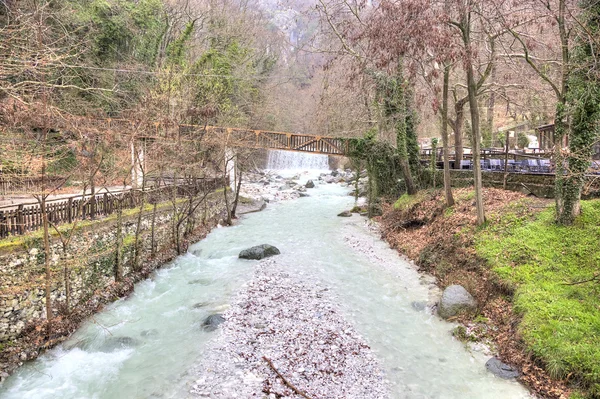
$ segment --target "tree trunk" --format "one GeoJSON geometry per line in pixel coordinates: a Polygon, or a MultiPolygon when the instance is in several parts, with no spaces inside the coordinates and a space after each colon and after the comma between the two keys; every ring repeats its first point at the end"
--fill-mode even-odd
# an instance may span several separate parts
{"type": "Polygon", "coordinates": [[[505,141],[505,153],[504,168],[503,185],[503,189],[506,190],[507,184],[508,172],[508,168],[509,148],[510,136],[509,131],[506,131],[505,136],[506,134],[505,141]]]}
{"type": "Polygon", "coordinates": [[[477,220],[477,225],[481,225],[485,223],[485,216],[483,203],[482,180],[480,157],[480,142],[481,138],[480,131],[480,120],[479,109],[477,99],[478,90],[474,75],[473,62],[474,57],[472,53],[470,33],[470,16],[468,13],[463,16],[462,27],[463,31],[463,43],[466,49],[466,67],[468,98],[471,118],[472,132],[472,152],[474,176],[474,185],[476,202],[477,220]]]}
{"type": "Polygon", "coordinates": [[[455,202],[453,196],[451,185],[449,154],[448,123],[448,107],[449,85],[449,79],[450,67],[445,64],[444,71],[443,96],[442,107],[442,127],[441,131],[443,150],[443,172],[444,188],[446,204],[449,207],[453,206],[455,202]]]}
{"type": "Polygon", "coordinates": [[[464,156],[464,148],[462,130],[464,123],[464,101],[459,101],[455,103],[455,107],[456,119],[453,128],[454,132],[455,144],[455,162],[454,169],[461,169],[461,162],[464,156]]]}
{"type": "Polygon", "coordinates": [[[224,195],[225,203],[226,207],[227,217],[226,223],[231,226],[232,224],[232,214],[228,196],[227,189],[228,189],[227,184],[227,180],[228,179],[224,178],[224,195]]]}
{"type": "Polygon", "coordinates": [[[354,194],[355,200],[354,207],[358,206],[359,192],[359,184],[361,168],[361,163],[363,163],[359,160],[358,159],[356,166],[356,176],[354,184],[355,193],[354,194]]]}
{"type": "Polygon", "coordinates": [[[156,220],[157,208],[157,202],[155,201],[153,205],[153,209],[151,225],[151,256],[153,259],[156,255],[156,250],[155,229],[156,220]]]}
{"type": "MultiPolygon", "coordinates": [[[[496,95],[495,91],[491,90],[489,94],[487,105],[487,115],[486,126],[491,138],[491,144],[492,148],[495,144],[494,131],[494,112],[496,99],[496,95]]],[[[491,79],[493,85],[496,77],[496,68],[494,64],[491,74],[491,79]]]]}
{"type": "Polygon", "coordinates": [[[410,111],[407,106],[409,103],[407,99],[408,91],[405,86],[402,61],[399,61],[397,75],[395,78],[396,82],[396,91],[394,101],[397,108],[395,117],[396,145],[401,169],[405,182],[407,193],[409,195],[415,195],[417,191],[413,178],[409,161],[408,140],[408,124],[409,120],[408,113],[410,111]]]}
{"type": "MultiPolygon", "coordinates": [[[[93,176],[91,179],[91,188],[90,209],[90,216],[91,220],[95,220],[96,216],[97,207],[96,206],[95,190],[95,186],[93,176]]],[[[86,199],[85,198],[85,191],[84,191],[82,200],[86,199]]]]}
{"type": "Polygon", "coordinates": [[[236,216],[236,212],[239,200],[240,193],[242,182],[243,172],[240,167],[240,172],[239,172],[236,190],[235,197],[232,209],[232,217],[235,218],[236,216]]]}
{"type": "Polygon", "coordinates": [[[115,282],[120,282],[123,276],[122,267],[122,257],[121,257],[123,237],[122,236],[122,200],[120,197],[117,201],[117,218],[115,238],[115,261],[114,270],[115,282]]]}
{"type": "Polygon", "coordinates": [[[142,247],[140,238],[142,226],[143,214],[145,203],[146,198],[145,191],[145,179],[143,176],[140,204],[135,235],[134,244],[134,252],[133,267],[135,271],[139,271],[140,267],[142,247]]]}
{"type": "MultiPolygon", "coordinates": [[[[597,60],[598,52],[594,43],[589,37],[577,37],[573,51],[572,68],[569,76],[567,96],[568,114],[571,115],[569,129],[568,173],[564,178],[562,205],[558,222],[564,225],[571,225],[581,213],[581,197],[584,184],[584,177],[590,165],[594,145],[598,139],[598,128],[600,120],[600,80],[598,74],[600,67],[597,60]]],[[[580,16],[580,20],[589,36],[596,38],[600,35],[600,5],[593,0],[585,0],[580,3],[583,11],[580,16]]]]}
{"type": "Polygon", "coordinates": [[[193,212],[194,208],[193,201],[194,197],[193,192],[190,192],[189,196],[188,197],[188,206],[186,220],[186,226],[185,231],[183,236],[187,238],[190,235],[194,228],[193,212]]]}
{"type": "MultiPolygon", "coordinates": [[[[52,326],[53,316],[51,295],[52,289],[52,273],[51,268],[49,230],[48,216],[46,210],[46,196],[44,192],[40,197],[41,201],[41,206],[43,230],[44,253],[45,281],[46,316],[48,324],[48,334],[50,334],[52,330],[51,324],[52,326]]],[[[42,170],[42,180],[45,174],[42,170]]]]}
{"type": "Polygon", "coordinates": [[[66,252],[66,248],[62,257],[62,261],[64,265],[63,272],[63,276],[65,288],[65,301],[66,311],[67,315],[70,314],[71,304],[71,294],[70,277],[70,273],[69,268],[67,263],[66,252]]]}
{"type": "Polygon", "coordinates": [[[569,87],[568,83],[570,66],[569,61],[570,55],[567,28],[565,22],[566,4],[566,0],[559,0],[559,11],[557,20],[561,45],[562,63],[560,95],[558,96],[555,115],[554,153],[555,161],[555,191],[556,221],[560,224],[570,224],[575,217],[575,212],[579,213],[579,201],[576,196],[568,194],[567,182],[568,178],[567,176],[570,172],[565,164],[566,159],[563,154],[564,141],[566,136],[567,124],[566,98],[569,93],[569,87]]]}

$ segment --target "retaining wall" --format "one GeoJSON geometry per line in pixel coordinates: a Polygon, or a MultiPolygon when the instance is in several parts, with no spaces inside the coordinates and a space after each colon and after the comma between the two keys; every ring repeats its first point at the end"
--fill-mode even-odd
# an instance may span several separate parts
{"type": "MultiPolygon", "coordinates": [[[[507,177],[507,189],[513,191],[521,192],[527,194],[532,194],[541,198],[554,198],[554,188],[555,176],[552,174],[509,173],[507,177]]],[[[474,182],[473,171],[469,170],[451,170],[452,187],[460,187],[471,186],[474,182]]],[[[591,198],[600,197],[600,176],[595,176],[591,175],[585,177],[584,190],[582,194],[583,198],[591,198]]],[[[503,188],[504,172],[482,172],[482,180],[484,187],[503,188]]],[[[436,177],[437,186],[443,182],[443,170],[437,170],[436,177]]]]}
{"type": "MultiPolygon", "coordinates": [[[[116,238],[117,218],[113,215],[102,220],[82,224],[75,232],[66,253],[58,236],[54,234],[51,241],[52,289],[51,299],[55,315],[66,315],[66,295],[68,282],[71,309],[81,306],[96,294],[105,290],[115,282],[116,238]]],[[[39,233],[20,237],[15,244],[0,241],[0,345],[18,337],[27,325],[46,318],[45,305],[45,275],[43,243],[39,233]]],[[[153,213],[150,208],[144,211],[141,221],[139,262],[136,271],[133,264],[135,240],[139,211],[128,213],[122,220],[122,232],[123,242],[121,254],[123,279],[135,279],[140,276],[136,272],[142,267],[146,273],[159,267],[166,261],[177,256],[173,238],[173,209],[171,204],[163,203],[158,206],[154,221],[155,254],[161,254],[152,258],[152,225],[153,213]]],[[[204,204],[198,207],[193,217],[197,230],[223,217],[225,206],[222,191],[210,194],[204,204]]]]}

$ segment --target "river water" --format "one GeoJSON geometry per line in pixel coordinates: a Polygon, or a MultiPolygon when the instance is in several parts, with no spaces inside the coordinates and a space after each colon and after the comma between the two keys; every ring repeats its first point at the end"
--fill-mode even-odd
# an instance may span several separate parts
{"type": "Polygon", "coordinates": [[[391,385],[393,398],[479,398],[494,399],[529,398],[528,394],[519,384],[494,377],[485,370],[485,356],[469,351],[451,336],[453,325],[414,307],[414,303],[430,301],[428,285],[414,269],[365,227],[362,217],[340,218],[336,214],[352,205],[354,199],[348,196],[348,188],[323,184],[310,191],[311,197],[270,205],[265,211],[249,215],[235,227],[215,229],[205,240],[192,246],[189,252],[155,273],[151,279],[137,284],[134,294],[109,306],[90,320],[66,343],[24,366],[0,387],[0,398],[107,398],[181,398],[195,379],[189,371],[202,358],[206,345],[219,332],[204,332],[200,324],[207,315],[223,310],[252,275],[253,262],[240,260],[236,257],[241,250],[257,244],[270,243],[280,248],[284,262],[292,273],[301,273],[304,278],[319,281],[329,287],[345,315],[365,338],[381,361],[391,385]]]}

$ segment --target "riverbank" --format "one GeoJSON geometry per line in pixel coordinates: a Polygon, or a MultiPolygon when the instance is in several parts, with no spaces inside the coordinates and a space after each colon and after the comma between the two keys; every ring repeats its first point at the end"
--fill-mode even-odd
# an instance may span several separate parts
{"type": "Polygon", "coordinates": [[[120,219],[113,214],[105,218],[60,226],[51,232],[51,242],[49,280],[45,270],[43,244],[38,231],[0,241],[0,362],[0,382],[25,363],[34,359],[67,339],[89,318],[102,310],[106,305],[131,294],[136,283],[147,279],[158,269],[174,259],[192,243],[202,239],[224,218],[225,208],[222,189],[206,196],[202,206],[189,216],[189,231],[180,237],[178,248],[173,236],[173,221],[181,210],[177,203],[166,202],[124,211],[120,219]],[[53,317],[50,324],[46,316],[46,287],[49,283],[53,317]]]}
{"type": "Polygon", "coordinates": [[[435,276],[441,288],[457,283],[463,286],[478,300],[478,312],[472,317],[460,318],[467,327],[457,332],[458,337],[467,341],[492,341],[502,361],[519,367],[522,374],[519,380],[540,396],[551,398],[577,397],[581,394],[592,399],[598,397],[599,329],[597,283],[571,284],[597,276],[597,242],[600,237],[597,229],[600,203],[596,201],[584,202],[584,215],[574,227],[564,228],[552,224],[552,202],[501,190],[485,189],[487,225],[476,228],[472,189],[457,189],[454,194],[458,204],[446,209],[442,193],[424,191],[413,197],[404,196],[388,208],[381,219],[383,236],[393,247],[415,261],[420,269],[435,276]]]}
{"type": "MultiPolygon", "coordinates": [[[[409,262],[402,258],[365,225],[366,219],[355,214],[348,217],[338,217],[337,213],[354,205],[354,198],[347,195],[351,187],[327,182],[340,176],[314,176],[315,188],[307,188],[308,197],[268,204],[263,212],[249,214],[231,227],[214,229],[207,238],[190,247],[189,251],[139,284],[127,299],[117,301],[87,320],[68,341],[21,368],[0,387],[0,395],[9,399],[27,397],[50,399],[56,397],[177,397],[247,397],[246,386],[264,397],[267,389],[272,397],[291,388],[283,379],[320,397],[368,398],[437,397],[449,398],[524,399],[530,396],[517,382],[501,380],[486,370],[485,363],[489,357],[486,353],[468,350],[450,334],[455,325],[441,320],[428,309],[439,296],[439,290],[409,262]],[[239,251],[264,243],[275,245],[282,253],[261,268],[260,263],[238,259],[239,251]],[[216,330],[207,329],[205,324],[209,316],[224,313],[229,319],[216,330]],[[218,344],[230,342],[231,352],[217,350],[218,344]],[[250,353],[251,363],[236,353],[250,353]],[[227,382],[244,387],[233,392],[227,382]],[[232,330],[232,339],[221,333],[232,330]]],[[[281,184],[277,192],[289,190],[281,184]]]]}
{"type": "MultiPolygon", "coordinates": [[[[307,216],[305,204],[333,202],[347,206],[353,201],[346,196],[348,188],[329,183],[332,176],[321,175],[314,189],[307,190],[315,199],[301,199],[294,203],[269,206],[262,217],[278,212],[294,221],[293,234],[278,235],[273,244],[282,243],[299,234],[306,238],[282,249],[282,255],[255,264],[253,277],[224,314],[218,337],[207,347],[200,365],[193,369],[189,391],[196,397],[224,398],[239,397],[303,397],[299,391],[311,398],[359,398],[363,399],[399,397],[449,397],[524,398],[529,396],[522,387],[511,381],[501,381],[486,370],[484,364],[490,356],[484,349],[468,351],[449,333],[454,325],[440,320],[430,313],[441,293],[432,277],[418,274],[415,267],[401,258],[379,238],[377,227],[358,215],[341,218],[335,215],[345,208],[327,206],[325,212],[317,207],[307,216]],[[327,234],[325,242],[319,232],[323,223],[335,226],[335,234],[327,234]],[[451,373],[446,362],[451,362],[451,373]]],[[[252,242],[258,245],[260,239],[253,236],[252,242]]]]}

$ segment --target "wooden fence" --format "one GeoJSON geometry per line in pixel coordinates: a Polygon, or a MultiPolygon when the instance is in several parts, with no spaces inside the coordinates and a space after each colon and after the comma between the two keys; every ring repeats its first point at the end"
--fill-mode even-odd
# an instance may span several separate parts
{"type": "MultiPolygon", "coordinates": [[[[49,222],[54,224],[71,223],[77,220],[93,219],[106,216],[115,212],[119,206],[123,209],[131,209],[141,205],[142,191],[130,189],[125,191],[98,194],[93,197],[80,195],[64,199],[47,201],[45,207],[49,222]]],[[[35,231],[43,226],[41,205],[38,203],[15,205],[0,208],[0,239],[13,235],[21,235],[31,231],[35,231]]],[[[188,196],[191,192],[194,196],[201,192],[209,192],[225,186],[227,182],[222,179],[197,179],[190,184],[168,185],[146,191],[146,202],[153,203],[167,196],[171,196],[174,188],[178,197],[188,196]]]]}

